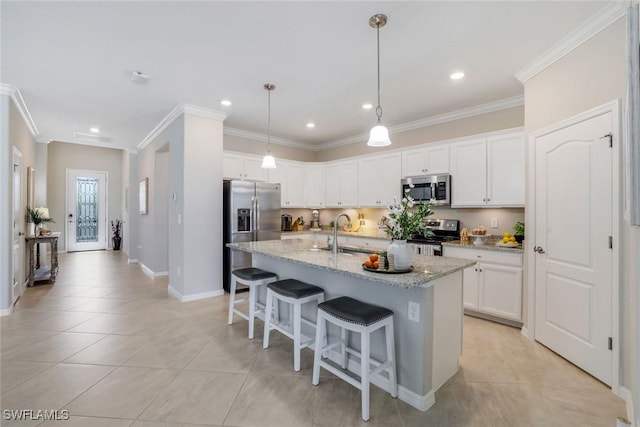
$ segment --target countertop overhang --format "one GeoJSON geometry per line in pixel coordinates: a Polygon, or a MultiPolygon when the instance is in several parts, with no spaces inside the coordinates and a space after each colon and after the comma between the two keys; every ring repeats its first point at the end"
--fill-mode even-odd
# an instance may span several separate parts
{"type": "Polygon", "coordinates": [[[412,261],[413,271],[409,273],[397,274],[390,274],[370,272],[363,269],[362,264],[367,258],[366,253],[358,254],[339,253],[335,258],[329,250],[313,250],[313,242],[301,239],[261,241],[238,243],[227,243],[229,248],[262,255],[273,258],[289,261],[297,264],[309,266],[388,285],[407,289],[416,287],[429,288],[433,281],[475,264],[475,261],[464,260],[455,258],[432,256],[414,255],[412,261]]]}

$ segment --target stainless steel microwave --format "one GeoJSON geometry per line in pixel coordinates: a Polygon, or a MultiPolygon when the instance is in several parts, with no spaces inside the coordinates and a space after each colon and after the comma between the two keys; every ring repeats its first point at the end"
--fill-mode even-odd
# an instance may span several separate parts
{"type": "Polygon", "coordinates": [[[432,205],[450,205],[451,202],[450,195],[451,178],[449,174],[443,174],[441,175],[431,175],[405,178],[401,180],[402,192],[402,196],[408,193],[415,201],[432,201],[432,205]]]}

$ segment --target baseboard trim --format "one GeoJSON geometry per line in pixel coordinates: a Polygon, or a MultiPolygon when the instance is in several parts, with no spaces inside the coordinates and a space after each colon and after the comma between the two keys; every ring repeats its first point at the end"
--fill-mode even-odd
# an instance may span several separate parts
{"type": "Polygon", "coordinates": [[[152,278],[160,277],[169,275],[169,271],[155,272],[148,267],[143,263],[136,260],[136,262],[140,264],[142,271],[147,275],[152,278]]]}
{"type": "MultiPolygon", "coordinates": [[[[421,411],[426,411],[435,404],[435,390],[430,390],[426,395],[420,395],[399,384],[398,387],[398,398],[413,407],[421,411]]],[[[377,375],[370,378],[370,382],[375,385],[389,393],[390,386],[389,381],[385,378],[377,375]]],[[[360,363],[353,359],[349,359],[347,366],[348,370],[359,375],[360,371],[360,363]]],[[[329,360],[330,360],[340,366],[341,362],[341,356],[337,351],[331,350],[329,352],[329,360]]]]}
{"type": "Polygon", "coordinates": [[[0,317],[2,317],[7,316],[12,314],[14,308],[13,305],[12,306],[6,309],[0,309],[0,317]]]}
{"type": "Polygon", "coordinates": [[[167,271],[163,271],[161,272],[156,272],[154,273],[154,277],[158,277],[167,276],[169,275],[169,272],[167,271]]]}
{"type": "Polygon", "coordinates": [[[138,263],[138,260],[136,259],[129,258],[128,260],[128,264],[131,264],[138,263]]]}
{"type": "Polygon", "coordinates": [[[527,328],[523,326],[521,330],[521,335],[525,337],[530,340],[534,339],[530,336],[528,328],[527,328]]]}
{"type": "Polygon", "coordinates": [[[177,299],[182,302],[187,302],[199,300],[208,298],[221,296],[224,295],[224,290],[218,290],[196,294],[184,295],[169,284],[167,288],[169,295],[177,299]]]}
{"type": "Polygon", "coordinates": [[[625,401],[626,405],[627,419],[631,421],[631,426],[635,426],[634,421],[635,420],[634,415],[634,407],[633,398],[632,394],[630,390],[620,385],[619,390],[619,397],[625,401]]]}

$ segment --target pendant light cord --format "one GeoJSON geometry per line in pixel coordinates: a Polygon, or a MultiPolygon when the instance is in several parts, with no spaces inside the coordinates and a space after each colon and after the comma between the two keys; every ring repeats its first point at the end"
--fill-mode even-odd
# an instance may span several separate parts
{"type": "Polygon", "coordinates": [[[271,114],[270,99],[271,89],[268,89],[268,148],[268,153],[266,154],[270,155],[270,132],[271,114]]]}
{"type": "Polygon", "coordinates": [[[379,125],[381,122],[382,111],[380,99],[381,98],[380,93],[380,42],[379,31],[380,25],[379,22],[376,26],[377,38],[377,75],[378,97],[378,104],[376,109],[376,113],[379,125]]]}

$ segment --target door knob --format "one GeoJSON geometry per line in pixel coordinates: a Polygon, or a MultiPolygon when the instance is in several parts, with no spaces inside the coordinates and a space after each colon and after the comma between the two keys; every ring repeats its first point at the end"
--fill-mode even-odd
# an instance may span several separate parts
{"type": "Polygon", "coordinates": [[[545,252],[543,248],[539,246],[536,246],[532,249],[536,252],[542,254],[546,253],[545,252]]]}
{"type": "Polygon", "coordinates": [[[24,236],[25,233],[23,232],[18,232],[18,236],[24,236]]]}

